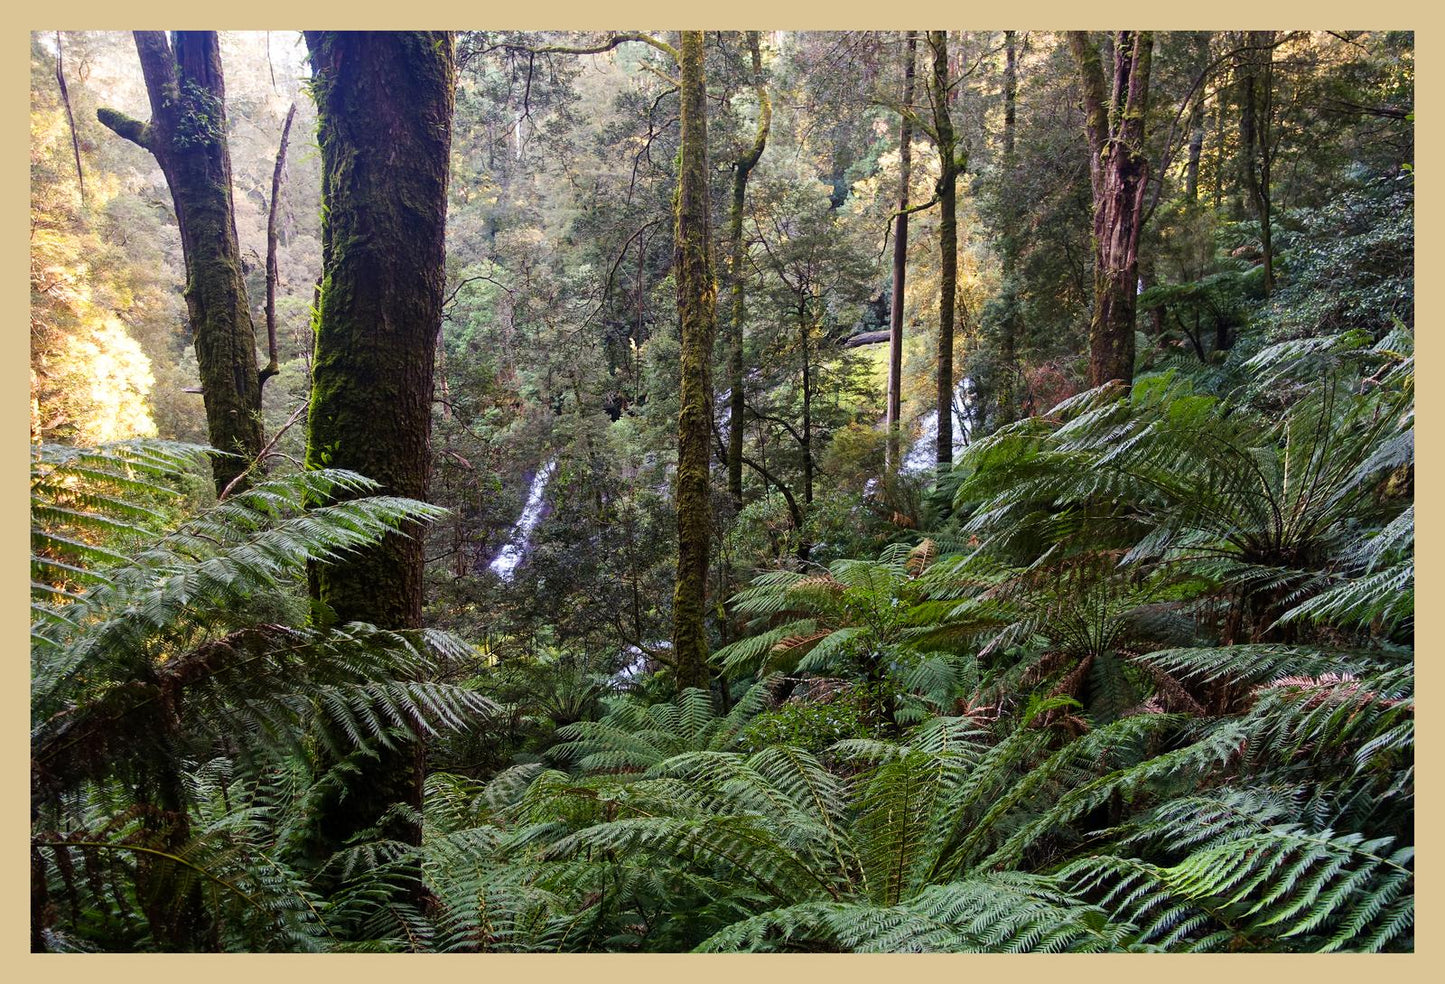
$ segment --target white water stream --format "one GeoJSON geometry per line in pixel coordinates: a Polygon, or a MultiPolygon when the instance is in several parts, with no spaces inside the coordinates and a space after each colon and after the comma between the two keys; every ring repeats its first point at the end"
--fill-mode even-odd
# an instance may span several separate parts
{"type": "Polygon", "coordinates": [[[534,475],[523,511],[511,529],[508,542],[490,563],[490,569],[505,581],[511,581],[516,568],[531,549],[531,536],[541,519],[545,504],[544,496],[547,485],[555,471],[557,463],[554,458],[547,461],[534,475]]]}
{"type": "MultiPolygon", "coordinates": [[[[907,474],[915,474],[934,469],[937,461],[938,413],[936,408],[923,417],[923,427],[919,437],[911,444],[900,465],[900,472],[907,474]]],[[[966,377],[959,384],[952,402],[954,453],[955,458],[968,443],[972,428],[971,416],[968,409],[972,406],[973,389],[972,380],[966,377]]]]}

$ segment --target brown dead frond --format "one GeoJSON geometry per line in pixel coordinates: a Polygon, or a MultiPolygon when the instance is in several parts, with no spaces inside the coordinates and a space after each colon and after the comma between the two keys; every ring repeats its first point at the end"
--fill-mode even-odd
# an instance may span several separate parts
{"type": "Polygon", "coordinates": [[[910,575],[914,577],[921,575],[936,558],[938,554],[938,550],[936,542],[930,538],[926,538],[912,549],[907,556],[906,567],[910,575]]]}
{"type": "Polygon", "coordinates": [[[794,653],[801,655],[812,649],[819,642],[831,634],[829,630],[820,630],[812,633],[789,636],[774,644],[770,651],[775,656],[794,653]]]}
{"type": "Polygon", "coordinates": [[[789,591],[797,591],[807,589],[821,589],[840,594],[846,591],[846,585],[836,580],[830,574],[812,575],[801,579],[790,586],[789,591]]]}

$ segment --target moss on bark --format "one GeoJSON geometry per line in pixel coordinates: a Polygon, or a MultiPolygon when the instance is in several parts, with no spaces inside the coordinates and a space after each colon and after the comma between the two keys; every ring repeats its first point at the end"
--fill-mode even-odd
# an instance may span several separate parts
{"type": "Polygon", "coordinates": [[[261,414],[261,388],[255,351],[255,332],[246,291],[233,212],[231,164],[226,136],[225,90],[216,32],[175,32],[173,47],[162,32],[134,32],[152,108],[152,119],[146,125],[108,108],[97,111],[99,121],[113,131],[150,151],[159,163],[171,193],[180,230],[186,276],[185,295],[200,375],[210,443],[228,455],[212,458],[213,476],[218,494],[234,483],[238,489],[247,483],[241,476],[265,445],[261,414]]]}
{"type": "Polygon", "coordinates": [[[929,31],[929,43],[933,53],[932,76],[932,94],[935,134],[940,160],[938,192],[940,207],[939,237],[941,262],[939,324],[937,339],[938,349],[936,373],[937,440],[936,459],[940,472],[951,467],[953,452],[953,342],[957,285],[957,243],[956,198],[957,179],[964,166],[958,155],[957,138],[948,108],[950,90],[947,31],[929,31]]]}
{"type": "Polygon", "coordinates": [[[711,354],[716,327],[716,287],[713,273],[708,190],[703,31],[682,32],[680,55],[681,147],[676,209],[675,262],[681,335],[681,389],[678,437],[679,453],[675,495],[679,543],[677,575],[675,584],[673,642],[678,687],[707,687],[709,646],[704,623],[711,525],[709,466],[712,415],[711,354]]]}
{"type": "MultiPolygon", "coordinates": [[[[454,41],[450,32],[306,32],[313,68],[323,175],[323,276],[317,320],[307,452],[307,466],[351,468],[381,483],[385,493],[427,499],[434,359],[443,301],[446,197],[455,75],[454,41]]],[[[424,558],[419,528],[388,536],[378,545],[316,568],[312,592],[337,621],[364,620],[390,629],[421,626],[424,558]]],[[[406,746],[365,761],[342,801],[334,798],[318,804],[318,850],[335,849],[350,835],[373,825],[396,802],[420,806],[422,767],[419,746],[406,746]]],[[[381,833],[418,844],[420,832],[410,821],[399,821],[381,833]]]]}

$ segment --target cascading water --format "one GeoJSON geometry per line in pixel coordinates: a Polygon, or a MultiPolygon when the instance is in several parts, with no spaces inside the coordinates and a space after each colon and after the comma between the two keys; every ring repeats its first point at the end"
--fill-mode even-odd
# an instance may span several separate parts
{"type": "Polygon", "coordinates": [[[732,389],[728,387],[715,395],[714,420],[719,440],[725,444],[729,440],[731,418],[730,405],[732,389]]]}
{"type": "Polygon", "coordinates": [[[510,531],[509,540],[490,563],[490,569],[505,581],[511,581],[516,568],[531,549],[531,536],[541,519],[544,508],[544,494],[549,481],[555,471],[557,462],[554,458],[547,461],[533,476],[527,499],[522,512],[510,531]]]}
{"type": "Polygon", "coordinates": [[[613,683],[624,688],[635,685],[640,678],[648,672],[652,662],[652,657],[648,655],[648,651],[657,652],[671,649],[671,642],[667,640],[656,640],[644,643],[645,649],[636,645],[626,645],[620,654],[626,659],[625,664],[610,677],[613,683]]]}
{"type": "MultiPolygon", "coordinates": [[[[938,413],[936,407],[924,417],[921,435],[912,444],[901,462],[900,471],[905,474],[916,474],[934,469],[937,461],[938,413]]],[[[971,378],[965,377],[958,386],[952,403],[954,446],[955,457],[967,444],[972,428],[972,416],[970,410],[972,405],[973,385],[971,378]]]]}

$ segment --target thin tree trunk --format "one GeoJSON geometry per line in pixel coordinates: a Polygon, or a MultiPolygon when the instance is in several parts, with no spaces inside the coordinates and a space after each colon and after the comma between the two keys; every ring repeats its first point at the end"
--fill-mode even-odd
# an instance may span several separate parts
{"type": "Polygon", "coordinates": [[[440,388],[440,396],[442,419],[449,422],[453,417],[445,361],[445,348],[443,332],[439,331],[437,337],[435,371],[435,376],[440,388]]]}
{"type": "Polygon", "coordinates": [[[1271,295],[1274,285],[1271,218],[1271,187],[1273,91],[1273,53],[1274,31],[1250,31],[1248,37],[1251,51],[1241,56],[1242,70],[1240,81],[1241,131],[1241,152],[1244,183],[1260,227],[1265,295],[1271,295]]]}
{"type": "Polygon", "coordinates": [[[676,203],[675,259],[681,339],[681,386],[678,437],[678,464],[675,495],[678,532],[678,563],[674,594],[673,652],[678,686],[707,688],[709,645],[704,625],[711,531],[709,472],[712,407],[710,355],[716,328],[716,288],[712,266],[705,106],[704,31],[683,31],[679,55],[680,73],[681,137],[679,179],[676,203]]]}
{"type": "MultiPolygon", "coordinates": [[[[1001,255],[1001,277],[1006,298],[1005,316],[1001,325],[1000,354],[1001,370],[997,386],[1000,423],[1009,423],[1014,419],[1016,401],[1015,384],[1018,373],[1018,340],[1023,328],[1016,279],[1019,247],[1017,221],[1011,210],[1005,210],[1001,255]]],[[[1015,158],[1018,51],[1015,31],[1005,31],[1005,66],[1003,82],[1004,112],[1003,143],[1003,181],[1013,181],[1015,158]]]]}
{"type": "Polygon", "coordinates": [[[744,386],[744,367],[745,277],[744,270],[743,217],[747,184],[751,171],[757,164],[765,148],[770,129],[771,107],[762,75],[759,32],[749,30],[748,38],[759,108],[758,126],[753,144],[735,163],[732,204],[729,220],[730,274],[732,293],[732,313],[729,342],[729,377],[730,381],[728,465],[729,492],[735,509],[741,509],[743,503],[742,466],[745,399],[744,386]]]}
{"type": "MultiPolygon", "coordinates": [[[[1157,258],[1153,251],[1141,251],[1138,268],[1138,282],[1141,292],[1155,286],[1158,282],[1156,264],[1157,258]]],[[[1163,335],[1165,328],[1165,308],[1161,305],[1155,305],[1149,312],[1149,336],[1157,340],[1163,335]]]]}
{"type": "Polygon", "coordinates": [[[1148,32],[1119,31],[1111,47],[1114,55],[1112,98],[1106,103],[1101,58],[1085,31],[1069,32],[1069,43],[1079,69],[1090,154],[1090,170],[1093,195],[1094,285],[1094,308],[1090,328],[1089,385],[1096,386],[1115,380],[1131,385],[1135,352],[1134,325],[1138,284],[1138,248],[1143,216],[1143,200],[1148,169],[1143,147],[1153,35],[1148,32]]]}
{"type": "MultiPolygon", "coordinates": [[[[1190,138],[1186,168],[1186,198],[1191,204],[1198,201],[1198,175],[1205,137],[1205,87],[1202,82],[1191,107],[1188,123],[1190,130],[1190,138]]],[[[1197,56],[1197,71],[1202,74],[1208,66],[1211,32],[1196,32],[1194,36],[1197,56]]]]}
{"type": "Polygon", "coordinates": [[[87,199],[78,136],[63,67],[63,48],[61,31],[56,31],[57,58],[56,63],[56,77],[69,128],[77,171],[79,193],[82,209],[86,206],[87,199]]]}
{"type": "Polygon", "coordinates": [[[260,385],[264,388],[265,381],[279,372],[275,308],[275,300],[279,277],[279,266],[277,257],[278,239],[277,223],[279,197],[285,163],[290,130],[295,115],[296,105],[293,101],[285,118],[273,174],[267,233],[267,289],[265,313],[268,344],[268,363],[260,374],[260,385]]]}
{"type": "Polygon", "coordinates": [[[1214,124],[1215,142],[1211,197],[1211,207],[1216,210],[1220,209],[1223,198],[1223,178],[1225,167],[1225,116],[1224,105],[1226,101],[1221,95],[1217,95],[1215,102],[1215,120],[1214,124]]]}
{"type": "Polygon", "coordinates": [[[811,415],[812,395],[812,364],[810,346],[810,325],[808,319],[806,293],[799,293],[799,332],[801,355],[802,407],[802,420],[800,441],[803,457],[804,503],[810,507],[813,502],[813,488],[814,466],[812,451],[811,415]]]}
{"type": "Polygon", "coordinates": [[[174,51],[162,31],[136,31],[134,35],[152,108],[150,123],[142,123],[108,108],[97,111],[101,124],[153,153],[166,178],[176,210],[187,278],[185,294],[199,368],[211,445],[230,456],[213,456],[212,467],[217,493],[246,486],[242,475],[264,446],[254,327],[247,298],[232,204],[231,162],[226,137],[225,91],[216,32],[174,32],[174,51]]]}
{"type": "Polygon", "coordinates": [[[914,96],[917,37],[915,31],[908,31],[906,37],[902,115],[900,130],[900,180],[892,266],[889,354],[886,418],[887,439],[886,448],[886,469],[891,474],[900,468],[901,384],[902,351],[904,340],[904,312],[911,173],[911,148],[913,132],[912,108],[914,96]]]}
{"type": "MultiPolygon", "coordinates": [[[[323,186],[323,272],[309,419],[307,466],[350,468],[378,481],[385,493],[426,500],[430,474],[429,449],[434,362],[444,297],[444,238],[455,75],[454,38],[450,32],[307,32],[317,105],[323,186]]],[[[424,554],[419,526],[390,535],[377,545],[316,567],[312,592],[338,622],[365,620],[386,628],[414,628],[422,625],[424,554]]],[[[419,845],[420,825],[395,815],[382,825],[382,817],[397,802],[420,808],[424,764],[421,743],[398,743],[375,759],[362,760],[344,795],[317,804],[315,829],[322,857],[359,832],[380,825],[380,835],[419,845]]]]}

